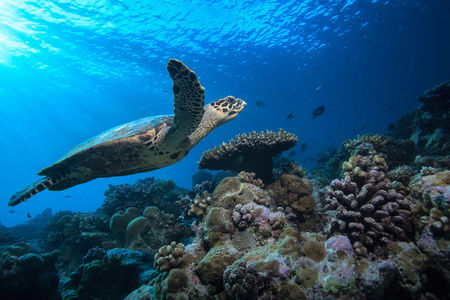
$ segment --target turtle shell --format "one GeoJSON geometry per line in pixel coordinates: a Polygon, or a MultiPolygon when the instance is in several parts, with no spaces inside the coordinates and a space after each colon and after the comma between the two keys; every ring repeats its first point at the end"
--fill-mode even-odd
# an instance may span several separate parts
{"type": "Polygon", "coordinates": [[[149,164],[149,155],[153,149],[160,135],[161,131],[165,128],[173,126],[173,116],[156,116],[148,117],[133,121],[129,123],[118,126],[104,132],[88,140],[74,148],[54,164],[40,171],[38,175],[53,176],[64,175],[68,172],[74,172],[85,173],[95,177],[105,177],[118,176],[154,170],[159,168],[157,162],[154,164],[149,164]]]}

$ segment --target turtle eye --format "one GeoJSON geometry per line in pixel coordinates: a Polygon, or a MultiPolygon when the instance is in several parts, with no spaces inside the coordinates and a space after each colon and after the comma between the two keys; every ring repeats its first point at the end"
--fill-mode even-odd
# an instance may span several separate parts
{"type": "Polygon", "coordinates": [[[233,96],[229,96],[226,98],[229,103],[232,104],[236,103],[236,98],[232,97],[233,96]]]}

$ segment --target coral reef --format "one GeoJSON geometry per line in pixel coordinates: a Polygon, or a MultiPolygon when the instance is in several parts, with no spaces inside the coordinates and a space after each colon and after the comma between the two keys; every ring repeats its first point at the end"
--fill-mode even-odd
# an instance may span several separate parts
{"type": "Polygon", "coordinates": [[[39,249],[30,244],[20,242],[0,249],[0,292],[2,299],[42,299],[57,300],[62,298],[58,289],[59,280],[58,271],[55,264],[59,254],[57,250],[49,253],[39,253],[39,249]]]}
{"type": "Polygon", "coordinates": [[[445,171],[434,174],[436,173],[416,177],[411,184],[411,186],[413,193],[417,198],[422,199],[421,209],[423,213],[420,221],[423,228],[430,234],[436,237],[443,236],[450,238],[450,171],[445,171]]]}
{"type": "Polygon", "coordinates": [[[450,150],[450,81],[446,81],[425,92],[425,94],[418,97],[418,100],[424,104],[414,111],[401,116],[398,120],[391,124],[388,128],[391,135],[397,138],[408,138],[415,142],[417,151],[423,155],[435,155],[448,156],[450,150]]]}
{"type": "Polygon", "coordinates": [[[380,134],[372,135],[369,134],[360,136],[356,139],[347,141],[348,142],[343,143],[343,147],[354,157],[358,155],[366,156],[371,154],[373,155],[381,153],[385,155],[386,163],[390,168],[394,168],[400,165],[409,165],[414,162],[415,154],[415,146],[413,141],[407,139],[403,140],[399,140],[380,134]]]}
{"type": "Polygon", "coordinates": [[[3,231],[26,239],[35,239],[39,238],[40,231],[46,226],[48,222],[52,215],[52,210],[48,208],[41,213],[30,219],[26,221],[22,224],[19,224],[15,226],[7,228],[3,228],[3,231]]]}
{"type": "Polygon", "coordinates": [[[90,213],[74,213],[67,211],[56,213],[51,217],[47,225],[43,230],[42,236],[45,242],[57,248],[58,248],[64,245],[70,247],[76,251],[83,254],[87,252],[90,248],[103,245],[101,244],[109,239],[107,232],[108,232],[107,225],[99,218],[90,213]]]}
{"type": "Polygon", "coordinates": [[[147,252],[153,255],[157,252],[160,247],[169,243],[174,240],[180,240],[184,238],[189,237],[192,233],[190,228],[176,221],[175,215],[165,213],[165,212],[154,206],[149,206],[144,210],[143,215],[136,218],[129,222],[126,230],[125,247],[132,250],[139,250],[147,252]]]}
{"type": "Polygon", "coordinates": [[[221,146],[204,152],[198,163],[199,169],[224,170],[230,170],[236,172],[244,171],[249,172],[254,172],[258,178],[267,183],[272,182],[272,171],[273,167],[272,158],[293,147],[298,141],[298,137],[281,129],[280,128],[278,132],[268,131],[259,133],[255,132],[236,136],[236,140],[233,139],[228,142],[228,144],[224,143],[221,146]]]}
{"type": "Polygon", "coordinates": [[[70,278],[62,287],[64,299],[76,299],[80,300],[85,299],[123,299],[130,293],[142,284],[147,284],[152,279],[144,275],[151,267],[151,256],[145,253],[123,249],[114,249],[107,251],[100,248],[92,248],[83,260],[83,264],[74,272],[70,276],[70,278]]]}
{"type": "Polygon", "coordinates": [[[174,204],[180,194],[186,191],[178,187],[177,187],[174,181],[157,179],[152,177],[147,179],[137,180],[134,185],[125,184],[121,184],[114,186],[109,184],[109,189],[104,193],[106,197],[102,205],[102,212],[108,217],[121,210],[124,211],[129,207],[136,207],[140,213],[148,206],[157,206],[164,209],[167,212],[174,213],[178,213],[178,207],[174,204]]]}

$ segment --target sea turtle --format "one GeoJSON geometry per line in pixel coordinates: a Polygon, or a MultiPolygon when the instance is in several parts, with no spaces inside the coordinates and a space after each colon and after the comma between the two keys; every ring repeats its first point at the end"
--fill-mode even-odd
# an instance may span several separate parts
{"type": "Polygon", "coordinates": [[[183,159],[193,147],[214,129],[234,119],[243,109],[246,104],[243,100],[230,96],[225,97],[204,106],[204,97],[205,91],[198,80],[196,74],[184,65],[181,61],[170,59],[167,65],[167,69],[173,82],[174,104],[174,115],[153,116],[137,120],[108,130],[74,148],[54,164],[42,170],[37,174],[46,176],[16,193],[10,200],[8,205],[13,206],[25,201],[42,190],[60,191],[97,178],[119,176],[151,171],[171,165],[183,159]]]}

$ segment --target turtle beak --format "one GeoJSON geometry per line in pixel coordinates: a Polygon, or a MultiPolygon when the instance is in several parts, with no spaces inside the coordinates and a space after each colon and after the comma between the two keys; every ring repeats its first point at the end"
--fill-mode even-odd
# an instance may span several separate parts
{"type": "Polygon", "coordinates": [[[230,109],[238,113],[240,113],[243,109],[245,105],[247,105],[248,104],[244,101],[242,99],[231,96],[228,96],[222,99],[224,99],[227,101],[230,109]]]}
{"type": "Polygon", "coordinates": [[[239,108],[239,112],[241,112],[244,108],[245,105],[246,107],[247,103],[243,100],[238,98],[238,99],[241,103],[239,108]]]}

